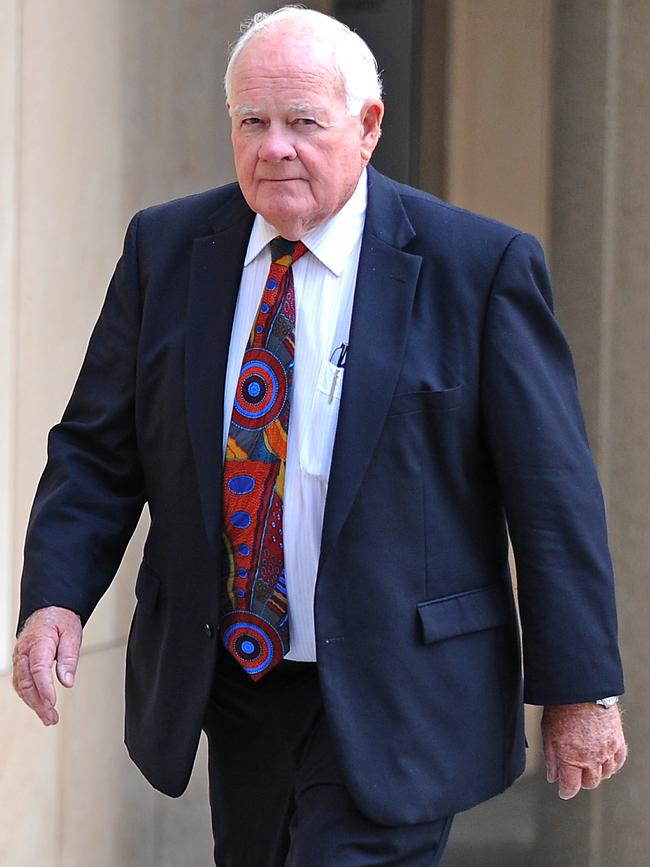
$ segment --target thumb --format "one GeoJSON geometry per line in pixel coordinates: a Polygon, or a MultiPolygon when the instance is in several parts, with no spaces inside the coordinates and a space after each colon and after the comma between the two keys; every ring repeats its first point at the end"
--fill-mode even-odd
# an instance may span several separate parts
{"type": "Polygon", "coordinates": [[[58,679],[62,685],[69,688],[73,686],[78,663],[81,641],[81,629],[67,628],[61,634],[57,651],[56,670],[58,679]]]}

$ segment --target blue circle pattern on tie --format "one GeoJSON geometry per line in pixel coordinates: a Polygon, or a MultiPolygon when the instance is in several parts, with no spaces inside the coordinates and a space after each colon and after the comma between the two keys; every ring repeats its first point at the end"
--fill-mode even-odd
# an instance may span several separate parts
{"type": "Polygon", "coordinates": [[[273,626],[251,611],[239,612],[227,614],[222,624],[222,639],[224,644],[230,652],[241,664],[250,676],[261,676],[268,667],[274,657],[279,653],[281,659],[283,649],[281,637],[273,626]],[[240,617],[243,612],[250,618],[250,622],[242,623],[240,617]]]}
{"type": "Polygon", "coordinates": [[[255,347],[246,351],[234,404],[232,420],[243,430],[260,431],[272,424],[282,411],[284,407],[288,390],[287,373],[281,360],[265,348],[255,347]]]}

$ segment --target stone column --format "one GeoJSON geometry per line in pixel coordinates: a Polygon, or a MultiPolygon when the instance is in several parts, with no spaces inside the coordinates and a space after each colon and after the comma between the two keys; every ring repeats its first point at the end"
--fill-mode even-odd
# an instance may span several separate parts
{"type": "Polygon", "coordinates": [[[628,693],[625,702],[631,757],[622,774],[594,793],[582,794],[570,804],[559,804],[546,792],[542,805],[543,862],[578,867],[607,867],[613,863],[631,867],[647,863],[650,840],[647,807],[650,797],[650,714],[646,703],[650,687],[648,610],[650,514],[650,405],[649,396],[650,354],[650,113],[650,5],[644,0],[564,0],[556,5],[555,120],[551,228],[552,258],[558,313],[574,349],[588,425],[606,494],[612,551],[617,572],[622,646],[628,693]]]}

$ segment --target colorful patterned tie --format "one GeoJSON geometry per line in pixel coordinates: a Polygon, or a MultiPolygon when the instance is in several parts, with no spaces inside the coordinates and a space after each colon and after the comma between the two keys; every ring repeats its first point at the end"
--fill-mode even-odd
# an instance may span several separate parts
{"type": "Polygon", "coordinates": [[[258,680],[278,664],[289,649],[288,609],[283,548],[283,501],[288,429],[294,364],[295,301],[291,265],[308,250],[302,242],[291,242],[279,237],[271,242],[272,263],[241,367],[229,431],[224,468],[224,573],[222,607],[221,638],[225,646],[253,680],[258,680]]]}

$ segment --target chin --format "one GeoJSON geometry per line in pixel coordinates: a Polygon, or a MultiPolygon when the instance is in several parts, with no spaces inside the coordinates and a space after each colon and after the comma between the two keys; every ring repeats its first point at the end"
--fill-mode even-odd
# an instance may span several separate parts
{"type": "Polygon", "coordinates": [[[278,228],[284,225],[307,225],[310,221],[314,212],[303,208],[278,208],[276,203],[275,207],[261,207],[256,211],[261,214],[268,223],[278,228]]]}
{"type": "Polygon", "coordinates": [[[255,198],[260,207],[265,207],[268,211],[273,210],[277,212],[296,213],[314,208],[315,202],[304,185],[288,181],[262,185],[257,188],[255,198]]]}

